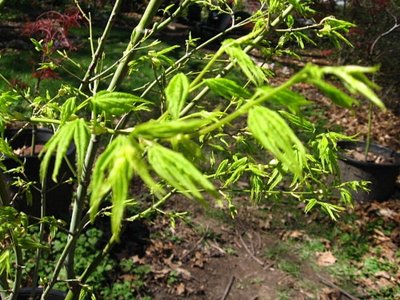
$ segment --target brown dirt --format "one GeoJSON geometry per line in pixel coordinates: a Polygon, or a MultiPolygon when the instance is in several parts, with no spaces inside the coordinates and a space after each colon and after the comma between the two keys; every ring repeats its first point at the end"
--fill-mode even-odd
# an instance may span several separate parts
{"type": "MultiPolygon", "coordinates": [[[[175,227],[171,226],[169,218],[165,216],[157,217],[150,226],[152,232],[149,244],[143,257],[135,256],[131,258],[139,265],[150,265],[152,272],[146,283],[146,293],[152,295],[153,299],[227,299],[231,300],[254,299],[280,299],[280,293],[288,293],[291,299],[348,299],[339,288],[331,288],[335,285],[327,274],[314,268],[309,262],[302,261],[295,253],[287,253],[285,259],[297,267],[298,272],[284,272],[276,258],[268,258],[266,253],[277,246],[283,240],[294,238],[302,239],[307,237],[298,231],[289,231],[280,227],[271,227],[271,215],[268,208],[260,209],[245,202],[238,203],[238,215],[233,219],[225,212],[211,208],[206,211],[197,204],[178,198],[167,211],[186,211],[190,214],[188,218],[177,220],[175,227]]],[[[279,220],[285,223],[295,221],[289,213],[286,220],[279,220]]],[[[124,275],[120,277],[126,280],[129,276],[124,275]]]]}

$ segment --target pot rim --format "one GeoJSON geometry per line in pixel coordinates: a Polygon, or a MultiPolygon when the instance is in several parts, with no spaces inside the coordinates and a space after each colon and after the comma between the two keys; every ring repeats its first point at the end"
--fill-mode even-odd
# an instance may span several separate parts
{"type": "MultiPolygon", "coordinates": [[[[341,152],[338,153],[338,157],[340,160],[359,165],[375,167],[379,166],[384,167],[400,167],[400,154],[392,149],[373,143],[370,143],[370,151],[377,153],[381,152],[386,154],[386,156],[395,158],[393,163],[380,163],[368,162],[355,159],[341,152]]],[[[366,142],[364,141],[351,141],[344,140],[336,142],[339,150],[354,149],[361,146],[361,147],[365,146],[366,142]]]]}
{"type": "MultiPolygon", "coordinates": [[[[13,134],[10,135],[12,136],[19,131],[22,130],[20,134],[29,134],[33,130],[30,128],[22,128],[24,129],[18,128],[5,128],[4,133],[8,132],[13,134]]],[[[51,137],[42,145],[45,145],[49,139],[54,136],[54,132],[50,129],[45,127],[38,127],[40,128],[36,128],[36,134],[44,133],[45,134],[49,134],[50,136],[51,137]]],[[[75,151],[75,146],[72,142],[67,150],[66,156],[68,156],[73,155],[75,151]]],[[[33,155],[29,154],[27,155],[17,155],[17,157],[22,158],[35,158],[39,157],[39,154],[35,154],[33,155]]]]}

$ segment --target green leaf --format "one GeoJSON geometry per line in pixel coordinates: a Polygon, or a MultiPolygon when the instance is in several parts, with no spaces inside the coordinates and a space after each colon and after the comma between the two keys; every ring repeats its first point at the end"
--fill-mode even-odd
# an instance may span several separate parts
{"type": "Polygon", "coordinates": [[[56,153],[56,156],[52,176],[53,181],[57,182],[57,175],[63,159],[72,141],[73,136],[74,132],[74,128],[77,121],[67,122],[67,123],[59,128],[58,130],[46,144],[40,155],[42,156],[44,154],[41,164],[40,169],[40,178],[42,183],[46,181],[48,170],[49,164],[53,153],[56,153]]]}
{"type": "Polygon", "coordinates": [[[148,151],[148,159],[150,164],[156,173],[168,183],[189,198],[194,198],[204,205],[208,204],[204,200],[201,190],[208,192],[217,197],[219,196],[212,183],[188,160],[181,154],[173,151],[158,144],[153,144],[148,151]]]}
{"type": "Polygon", "coordinates": [[[200,119],[180,119],[182,120],[164,121],[159,122],[157,121],[151,121],[141,124],[135,128],[131,135],[135,136],[139,136],[147,138],[168,138],[173,137],[179,134],[191,133],[196,132],[203,126],[211,122],[210,120],[200,119]]]}
{"type": "Polygon", "coordinates": [[[76,161],[79,179],[84,165],[84,159],[89,140],[89,129],[83,119],[75,119],[75,120],[67,122],[58,129],[52,137],[46,144],[40,155],[44,155],[40,168],[40,178],[43,183],[46,178],[48,171],[49,164],[52,156],[55,152],[55,161],[52,176],[52,180],[56,182],[59,170],[63,159],[71,145],[73,139],[77,149],[76,154],[76,161]]]}
{"type": "Polygon", "coordinates": [[[339,89],[332,85],[322,80],[318,79],[310,79],[309,82],[318,88],[320,91],[337,105],[343,107],[348,108],[352,108],[354,104],[355,105],[358,105],[359,103],[357,100],[351,97],[339,89]]]}
{"type": "Polygon", "coordinates": [[[5,276],[6,278],[8,273],[9,274],[11,270],[11,263],[10,250],[4,250],[0,255],[0,275],[2,275],[6,274],[5,276]]]}
{"type": "Polygon", "coordinates": [[[82,178],[83,168],[85,164],[85,159],[87,148],[89,144],[90,135],[88,126],[87,125],[83,119],[78,119],[74,132],[74,141],[76,149],[76,165],[78,180],[79,182],[82,178]]]}
{"type": "Polygon", "coordinates": [[[265,75],[261,68],[256,65],[249,55],[244,52],[238,44],[232,43],[232,40],[226,40],[223,44],[224,50],[235,63],[237,63],[243,72],[250,81],[257,86],[261,85],[267,80],[265,75]]]}
{"type": "Polygon", "coordinates": [[[91,101],[95,108],[97,112],[103,112],[109,115],[119,116],[130,111],[134,110],[136,104],[142,104],[144,103],[149,104],[150,102],[137,96],[127,93],[119,92],[99,91],[91,100],[91,101]]]}
{"type": "Polygon", "coordinates": [[[165,193],[154,181],[150,175],[147,167],[143,159],[143,152],[137,142],[129,136],[118,136],[112,143],[108,145],[104,152],[100,155],[94,167],[90,189],[91,193],[90,198],[90,212],[91,220],[94,220],[104,196],[111,191],[112,195],[111,200],[113,204],[111,214],[111,226],[113,235],[112,239],[119,239],[120,227],[128,196],[130,182],[135,172],[139,175],[142,179],[154,192],[159,198],[165,193]]]}
{"type": "Polygon", "coordinates": [[[250,130],[258,141],[262,144],[264,148],[271,152],[284,166],[294,174],[302,178],[303,169],[306,163],[306,151],[303,145],[281,116],[276,112],[265,107],[260,106],[256,106],[249,111],[248,120],[248,125],[250,130]]]}
{"type": "Polygon", "coordinates": [[[13,151],[13,150],[10,145],[10,144],[6,142],[3,138],[0,138],[0,153],[1,153],[6,156],[6,157],[11,158],[16,161],[18,161],[18,158],[13,151]]]}
{"type": "Polygon", "coordinates": [[[63,124],[67,121],[68,121],[72,114],[74,114],[76,111],[76,97],[71,97],[65,101],[61,108],[61,112],[60,117],[61,124],[63,124]]]}
{"type": "Polygon", "coordinates": [[[359,79],[363,78],[361,77],[357,78],[348,73],[340,72],[336,72],[336,75],[340,78],[350,87],[355,90],[359,93],[364,96],[377,106],[382,109],[386,109],[384,104],[370,87],[368,86],[369,82],[365,83],[359,79]]]}
{"type": "Polygon", "coordinates": [[[317,130],[316,129],[313,123],[312,123],[303,117],[295,115],[286,111],[280,110],[279,113],[281,115],[292,124],[301,129],[305,131],[311,133],[313,133],[317,130]]]}
{"type": "Polygon", "coordinates": [[[177,73],[171,80],[165,90],[166,99],[167,107],[169,113],[174,119],[178,119],[180,113],[183,108],[189,93],[189,83],[188,79],[185,74],[181,73],[177,73]]]}
{"type": "Polygon", "coordinates": [[[205,79],[204,81],[211,90],[212,91],[216,94],[225,98],[229,100],[233,97],[243,98],[247,98],[251,97],[251,93],[241,86],[234,81],[228,79],[222,78],[211,78],[209,79],[205,79]]]}
{"type": "MultiPolygon", "coordinates": [[[[284,89],[276,93],[272,96],[270,96],[268,101],[277,104],[287,107],[292,113],[299,113],[302,106],[309,105],[311,102],[306,99],[301,95],[288,89],[284,89]]],[[[261,95],[261,96],[265,95],[269,95],[274,89],[274,87],[266,86],[261,88],[257,89],[257,94],[261,95]]]]}

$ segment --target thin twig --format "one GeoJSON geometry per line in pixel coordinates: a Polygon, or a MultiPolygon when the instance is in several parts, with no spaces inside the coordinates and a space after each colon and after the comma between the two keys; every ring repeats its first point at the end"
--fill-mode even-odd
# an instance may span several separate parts
{"type": "Polygon", "coordinates": [[[369,53],[371,55],[372,55],[375,47],[379,40],[385,36],[389,34],[398,28],[400,28],[400,23],[399,25],[397,17],[391,14],[394,19],[395,24],[388,30],[387,31],[382,33],[375,39],[370,48],[369,53]]]}
{"type": "Polygon", "coordinates": [[[203,234],[203,235],[190,250],[181,257],[181,260],[184,261],[185,261],[185,260],[191,253],[195,251],[198,246],[203,242],[206,236],[206,234],[203,234]]]}
{"type": "Polygon", "coordinates": [[[239,237],[242,244],[245,249],[248,253],[252,259],[253,259],[259,264],[264,267],[265,263],[256,257],[250,250],[247,246],[242,237],[238,232],[236,232],[239,237]]]}
{"type": "Polygon", "coordinates": [[[230,292],[232,287],[235,280],[236,279],[234,275],[232,275],[228,284],[225,290],[224,294],[221,298],[221,300],[226,300],[226,299],[230,292]]]}
{"type": "Polygon", "coordinates": [[[329,280],[325,278],[318,274],[317,273],[317,277],[318,277],[320,282],[329,287],[336,289],[341,293],[347,297],[352,300],[358,300],[360,299],[352,295],[348,292],[338,286],[329,280]]]}

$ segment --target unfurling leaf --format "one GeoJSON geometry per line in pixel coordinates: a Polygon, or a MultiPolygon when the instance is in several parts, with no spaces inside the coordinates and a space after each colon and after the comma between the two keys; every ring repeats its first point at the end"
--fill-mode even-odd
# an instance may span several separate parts
{"type": "Polygon", "coordinates": [[[175,119],[179,118],[179,115],[184,106],[187,97],[189,93],[189,83],[188,79],[185,74],[181,73],[177,73],[171,80],[165,90],[166,99],[167,107],[169,114],[175,119]]]}
{"type": "Polygon", "coordinates": [[[61,112],[60,117],[61,124],[63,124],[67,121],[68,121],[72,114],[74,114],[76,110],[76,97],[71,97],[65,101],[61,108],[61,112]]]}
{"type": "Polygon", "coordinates": [[[108,115],[112,115],[119,116],[130,111],[134,109],[136,104],[150,103],[150,102],[137,96],[127,93],[119,92],[99,91],[91,100],[92,104],[98,113],[103,112],[108,115]]]}
{"type": "Polygon", "coordinates": [[[204,81],[211,90],[214,93],[227,99],[231,99],[233,97],[243,98],[247,98],[251,97],[251,93],[234,81],[228,79],[222,78],[212,78],[210,79],[205,79],[204,81]]]}
{"type": "Polygon", "coordinates": [[[284,166],[294,174],[301,177],[303,169],[306,163],[306,151],[303,145],[281,116],[276,112],[265,107],[260,106],[256,106],[249,111],[248,120],[248,125],[250,130],[258,141],[262,144],[264,148],[271,152],[284,166]]]}
{"type": "Polygon", "coordinates": [[[212,183],[188,160],[181,154],[173,151],[158,144],[153,144],[148,151],[148,159],[150,164],[156,173],[168,183],[189,198],[194,198],[199,201],[204,205],[208,204],[204,200],[201,190],[208,192],[217,197],[219,196],[212,183]]]}
{"type": "Polygon", "coordinates": [[[68,122],[61,126],[46,144],[43,151],[40,155],[44,155],[40,168],[40,176],[42,183],[46,178],[51,157],[55,153],[55,161],[52,176],[53,181],[57,182],[57,177],[63,158],[71,147],[72,139],[74,142],[77,150],[76,153],[76,160],[78,175],[78,180],[80,180],[82,171],[84,164],[84,160],[85,152],[89,142],[89,129],[83,119],[76,119],[76,120],[68,122]]]}
{"type": "Polygon", "coordinates": [[[225,51],[233,61],[238,64],[241,69],[248,79],[257,86],[261,85],[266,81],[266,77],[262,69],[255,64],[248,54],[247,54],[242,50],[238,44],[232,43],[232,40],[226,40],[223,46],[225,51]]]}
{"type": "Polygon", "coordinates": [[[118,136],[105,150],[99,157],[94,167],[90,189],[91,190],[90,205],[90,216],[93,221],[99,208],[101,202],[107,193],[112,192],[111,200],[113,204],[111,214],[111,225],[114,240],[119,238],[120,228],[127,199],[130,182],[135,172],[139,175],[142,179],[154,192],[159,198],[165,192],[159,188],[152,178],[144,161],[142,158],[143,152],[137,142],[130,137],[124,136],[118,136]]]}
{"type": "MultiPolygon", "coordinates": [[[[288,89],[285,89],[273,94],[273,96],[270,96],[268,101],[287,107],[292,113],[299,113],[301,107],[312,103],[306,99],[301,95],[288,89]]],[[[257,93],[261,96],[265,95],[269,95],[275,88],[268,86],[266,86],[261,88],[257,89],[257,93]]]]}
{"type": "Polygon", "coordinates": [[[358,105],[359,103],[357,100],[351,97],[339,89],[332,85],[322,80],[317,79],[313,79],[309,81],[309,82],[316,86],[320,91],[337,105],[340,106],[347,108],[352,108],[353,105],[358,105]]]}
{"type": "MultiPolygon", "coordinates": [[[[379,88],[378,86],[366,77],[365,73],[373,73],[378,70],[378,66],[372,67],[367,67],[348,65],[350,66],[330,67],[324,67],[319,70],[320,74],[322,72],[326,74],[330,74],[334,75],[340,79],[346,87],[351,93],[357,93],[364,96],[368,99],[375,105],[382,109],[386,109],[384,103],[381,101],[373,90],[379,88]]],[[[315,67],[310,67],[315,69],[315,67]]]]}
{"type": "Polygon", "coordinates": [[[210,120],[200,119],[185,119],[183,120],[179,120],[156,122],[158,121],[151,121],[138,125],[132,132],[132,136],[139,136],[147,138],[169,138],[181,134],[197,132],[199,128],[211,122],[210,120]]]}

